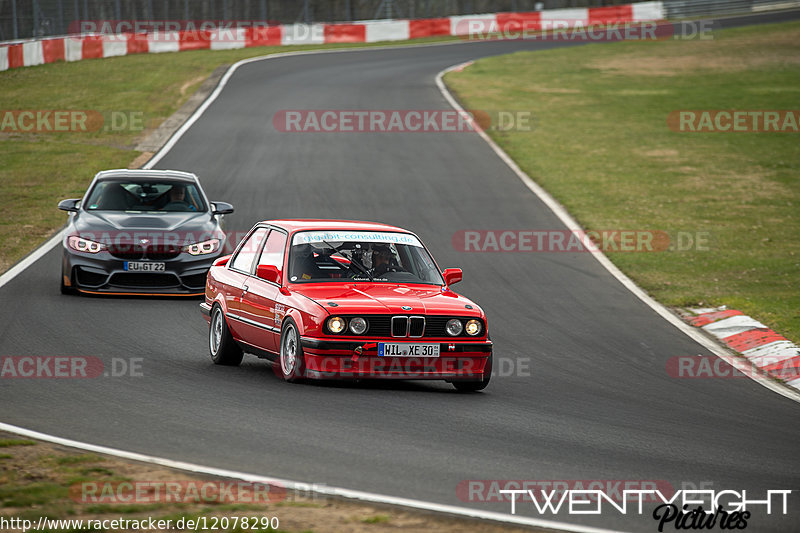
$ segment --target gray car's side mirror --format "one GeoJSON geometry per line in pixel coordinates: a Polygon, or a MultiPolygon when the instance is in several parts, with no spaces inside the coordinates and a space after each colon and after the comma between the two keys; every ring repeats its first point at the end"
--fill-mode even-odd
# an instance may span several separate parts
{"type": "Polygon", "coordinates": [[[58,205],[58,209],[69,212],[75,212],[79,211],[78,206],[80,199],[66,199],[61,201],[60,201],[58,205]]]}
{"type": "Polygon", "coordinates": [[[212,213],[215,215],[221,215],[230,214],[234,212],[234,208],[231,204],[224,202],[212,202],[212,213]]]}

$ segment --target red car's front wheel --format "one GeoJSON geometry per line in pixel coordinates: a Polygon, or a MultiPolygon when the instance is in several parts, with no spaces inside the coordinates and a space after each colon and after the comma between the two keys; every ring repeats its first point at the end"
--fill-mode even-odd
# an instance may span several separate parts
{"type": "Polygon", "coordinates": [[[282,330],[281,338],[280,357],[279,361],[282,377],[288,382],[296,382],[304,376],[305,364],[303,352],[297,327],[292,319],[287,319],[282,330]]]}

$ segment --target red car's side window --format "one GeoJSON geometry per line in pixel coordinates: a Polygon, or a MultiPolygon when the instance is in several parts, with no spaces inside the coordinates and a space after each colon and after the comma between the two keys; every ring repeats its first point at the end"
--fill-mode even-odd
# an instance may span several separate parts
{"type": "Polygon", "coordinates": [[[267,228],[259,228],[252,233],[244,243],[232,260],[231,267],[232,269],[241,271],[250,274],[253,263],[255,257],[258,252],[261,243],[267,232],[267,228]]]}
{"type": "Polygon", "coordinates": [[[282,271],[285,246],[287,237],[284,233],[273,230],[268,237],[259,260],[258,265],[268,265],[275,266],[282,271]]]}

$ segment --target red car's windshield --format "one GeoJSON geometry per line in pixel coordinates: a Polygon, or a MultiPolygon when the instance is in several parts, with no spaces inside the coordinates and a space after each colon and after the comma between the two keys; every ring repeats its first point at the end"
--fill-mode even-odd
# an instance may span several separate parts
{"type": "Polygon", "coordinates": [[[308,231],[295,234],[291,246],[289,262],[289,280],[294,283],[305,283],[347,281],[366,281],[400,283],[419,283],[440,285],[444,283],[441,275],[431,257],[418,239],[414,235],[399,233],[364,231],[308,231]]]}

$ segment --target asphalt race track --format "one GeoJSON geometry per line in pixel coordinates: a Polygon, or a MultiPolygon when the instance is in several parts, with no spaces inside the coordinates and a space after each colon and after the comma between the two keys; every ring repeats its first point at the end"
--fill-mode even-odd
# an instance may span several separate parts
{"type": "MultiPolygon", "coordinates": [[[[462,480],[661,480],[679,488],[746,489],[752,499],[763,499],[766,490],[800,489],[800,405],[747,379],[674,379],[665,370],[668,358],[708,353],[631,294],[589,254],[547,253],[461,253],[450,244],[454,232],[467,229],[562,229],[562,225],[475,133],[279,133],[271,124],[276,111],[296,109],[450,109],[433,82],[436,73],[449,66],[479,57],[557,46],[539,42],[492,42],[295,56],[251,63],[238,69],[218,99],[156,166],[197,172],[210,198],[233,203],[237,212],[228,218],[228,229],[246,230],[257,220],[286,217],[347,218],[382,221],[411,229],[422,237],[442,267],[460,266],[466,276],[456,289],[480,303],[487,312],[495,348],[495,377],[486,392],[460,395],[449,384],[421,382],[297,385],[283,383],[265,362],[249,356],[238,369],[213,366],[206,350],[207,328],[195,300],[101,298],[61,296],[57,288],[61,249],[53,249],[0,291],[0,355],[85,355],[101,357],[109,370],[116,361],[141,358],[142,375],[81,380],[2,379],[0,385],[3,422],[75,440],[211,466],[484,510],[510,512],[509,504],[459,500],[455,489],[462,480]]],[[[628,531],[656,531],[653,517],[605,510],[602,515],[538,515],[529,503],[518,505],[519,514],[628,531]]],[[[788,514],[753,512],[748,531],[800,532],[800,496],[791,495],[788,514]]],[[[761,21],[797,15],[763,15],[761,21]]]]}

